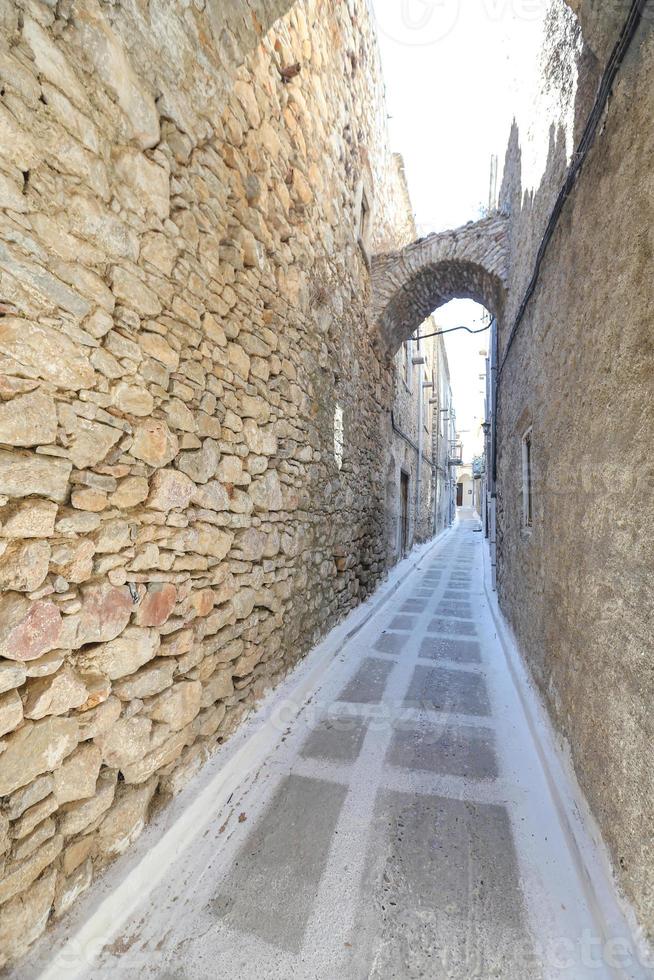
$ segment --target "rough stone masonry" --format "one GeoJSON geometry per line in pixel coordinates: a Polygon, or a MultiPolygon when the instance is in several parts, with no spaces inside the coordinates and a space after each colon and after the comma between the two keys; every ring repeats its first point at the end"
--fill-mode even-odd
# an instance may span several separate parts
{"type": "Polygon", "coordinates": [[[278,8],[262,4],[258,21],[244,4],[227,20],[214,3],[114,4],[87,0],[6,0],[0,6],[0,302],[0,961],[20,955],[54,916],[62,915],[100,869],[138,837],[154,800],[176,792],[252,706],[335,622],[374,588],[387,563],[385,434],[393,388],[390,361],[374,349],[367,256],[360,240],[361,185],[375,220],[367,243],[373,252],[400,248],[414,235],[397,165],[386,145],[377,49],[361,3],[305,0],[263,37],[278,8]],[[343,463],[333,458],[335,405],[342,410],[343,463]],[[288,85],[282,69],[298,62],[302,72],[288,85]]]}

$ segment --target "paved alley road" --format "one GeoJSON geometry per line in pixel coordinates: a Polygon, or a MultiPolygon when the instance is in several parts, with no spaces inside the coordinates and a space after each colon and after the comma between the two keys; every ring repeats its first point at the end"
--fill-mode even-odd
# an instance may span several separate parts
{"type": "Polygon", "coordinates": [[[502,978],[638,976],[628,968],[613,970],[601,958],[601,937],[559,821],[543,769],[496,634],[483,586],[482,538],[477,520],[461,520],[332,662],[320,686],[258,770],[170,869],[133,917],[83,975],[94,978],[302,978],[502,978]]]}

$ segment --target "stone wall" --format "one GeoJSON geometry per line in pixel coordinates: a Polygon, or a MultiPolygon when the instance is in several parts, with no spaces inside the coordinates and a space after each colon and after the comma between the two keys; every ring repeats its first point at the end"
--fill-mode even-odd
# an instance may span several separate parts
{"type": "Polygon", "coordinates": [[[218,3],[143,4],[22,0],[2,5],[0,52],[0,204],[3,209],[0,275],[0,960],[21,954],[54,913],[61,916],[105,864],[126,849],[140,833],[154,798],[177,792],[251,707],[327,630],[373,589],[386,569],[389,514],[385,510],[393,373],[377,350],[370,320],[369,254],[406,245],[411,221],[385,137],[382,85],[376,48],[363,2],[301,1],[255,48],[256,37],[283,5],[255,5],[229,4],[229,22],[218,3]],[[363,186],[374,216],[362,248],[360,203],[363,186]]]}
{"type": "MultiPolygon", "coordinates": [[[[498,520],[498,585],[501,602],[559,730],[567,738],[577,775],[609,847],[620,884],[650,937],[654,936],[654,896],[651,873],[654,862],[654,777],[652,767],[652,569],[651,527],[654,517],[650,455],[654,416],[654,363],[651,339],[654,266],[654,210],[651,171],[654,148],[654,40],[649,17],[623,65],[603,125],[566,206],[545,259],[538,284],[501,375],[499,395],[498,520]],[[521,439],[529,425],[532,429],[534,521],[531,530],[523,527],[521,439]]],[[[511,213],[512,278],[508,314],[502,326],[502,349],[533,267],[535,254],[567,164],[566,145],[571,121],[576,137],[585,123],[602,66],[583,44],[574,20],[561,3],[554,6],[542,88],[560,109],[560,126],[553,125],[548,162],[538,191],[525,195],[521,182],[521,160],[530,136],[514,131],[508,156],[503,201],[511,213]]],[[[613,21],[602,35],[592,34],[595,50],[608,51],[618,34],[613,21]]]]}

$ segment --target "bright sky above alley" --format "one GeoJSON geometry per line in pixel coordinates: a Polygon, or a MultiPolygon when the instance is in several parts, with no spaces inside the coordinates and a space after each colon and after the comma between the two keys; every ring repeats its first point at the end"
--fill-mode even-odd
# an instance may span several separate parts
{"type": "MultiPolygon", "coordinates": [[[[534,84],[548,0],[373,0],[386,81],[390,132],[394,150],[402,152],[420,234],[443,230],[479,218],[488,201],[491,156],[496,153],[501,168],[512,119],[525,120],[534,96],[534,84]]],[[[485,338],[459,333],[446,337],[459,428],[464,431],[465,455],[469,459],[477,450],[476,436],[483,417],[483,358],[478,354],[488,346],[485,338]]],[[[469,301],[456,301],[438,313],[439,325],[478,327],[481,309],[469,301]]],[[[531,161],[532,182],[539,179],[540,159],[531,161]]]]}

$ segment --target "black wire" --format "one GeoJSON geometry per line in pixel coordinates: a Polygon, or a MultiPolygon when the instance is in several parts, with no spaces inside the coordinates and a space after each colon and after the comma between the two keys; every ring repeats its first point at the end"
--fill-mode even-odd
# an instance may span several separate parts
{"type": "Polygon", "coordinates": [[[514,341],[527,309],[537,287],[543,262],[566,203],[574,187],[588,155],[593,145],[611,94],[616,77],[640,25],[648,0],[633,0],[629,14],[620,34],[603,75],[593,107],[589,116],[582,136],[551,214],[537,254],[533,273],[510,332],[502,359],[498,369],[498,382],[501,375],[514,341]]]}
{"type": "Polygon", "coordinates": [[[419,336],[415,339],[419,341],[433,337],[461,330],[463,330],[471,334],[478,334],[486,331],[490,329],[491,324],[488,325],[478,330],[473,330],[467,327],[463,326],[441,330],[425,335],[419,336]]]}

